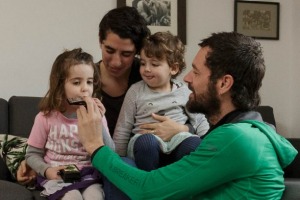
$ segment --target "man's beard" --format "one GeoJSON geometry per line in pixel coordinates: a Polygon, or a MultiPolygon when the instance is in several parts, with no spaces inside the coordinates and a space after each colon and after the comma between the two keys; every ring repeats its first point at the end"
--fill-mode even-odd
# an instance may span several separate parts
{"type": "Polygon", "coordinates": [[[189,99],[189,100],[186,105],[188,111],[194,113],[203,113],[208,118],[209,118],[220,113],[220,104],[221,104],[220,100],[217,95],[217,92],[215,86],[211,81],[209,84],[206,92],[202,94],[194,95],[194,99],[189,99]]]}

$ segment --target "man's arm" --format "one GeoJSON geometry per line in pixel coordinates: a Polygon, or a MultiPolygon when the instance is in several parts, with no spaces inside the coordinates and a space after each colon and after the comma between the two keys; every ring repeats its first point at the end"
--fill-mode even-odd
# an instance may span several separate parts
{"type": "Polygon", "coordinates": [[[203,193],[220,185],[245,176],[252,175],[257,168],[256,163],[256,159],[246,146],[241,148],[239,138],[230,138],[230,136],[226,136],[226,142],[221,133],[205,138],[195,152],[174,163],[162,168],[148,172],[129,166],[125,163],[115,154],[105,146],[96,152],[92,159],[93,166],[103,174],[114,184],[124,192],[132,199],[184,199],[192,197],[198,200],[203,193]],[[238,154],[235,152],[240,152],[236,158],[240,162],[229,162],[228,158],[238,154]],[[229,146],[228,141],[234,141],[229,146]],[[210,144],[217,144],[213,146],[210,144]]]}
{"type": "MultiPolygon", "coordinates": [[[[165,167],[148,172],[132,167],[123,162],[120,157],[109,148],[105,146],[103,142],[101,125],[97,122],[101,119],[101,115],[95,104],[90,98],[86,97],[87,109],[82,105],[77,111],[78,120],[79,136],[81,142],[89,154],[92,155],[92,164],[97,169],[115,185],[133,199],[182,199],[192,197],[199,199],[203,193],[226,183],[255,174],[260,163],[256,161],[261,152],[255,152],[249,146],[253,145],[257,147],[256,140],[250,140],[244,136],[244,128],[239,128],[234,131],[227,125],[226,130],[214,131],[202,141],[201,145],[194,152],[178,161],[165,167]],[[234,160],[239,162],[231,162],[227,159],[232,157],[234,155],[234,160]],[[224,131],[226,131],[226,141],[224,138],[224,131]]],[[[248,135],[258,135],[252,133],[248,135]]],[[[236,128],[233,124],[231,127],[236,128]]]]}

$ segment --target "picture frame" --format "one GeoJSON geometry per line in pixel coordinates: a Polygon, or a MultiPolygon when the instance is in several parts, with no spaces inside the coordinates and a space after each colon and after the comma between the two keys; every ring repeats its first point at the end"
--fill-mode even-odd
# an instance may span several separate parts
{"type": "Polygon", "coordinates": [[[236,0],[234,7],[234,31],[245,35],[250,36],[256,39],[260,39],[279,40],[279,22],[280,8],[280,4],[276,2],[249,1],[240,1],[236,0]]]}
{"type": "MultiPolygon", "coordinates": [[[[149,23],[148,28],[150,29],[151,33],[154,33],[160,31],[169,31],[173,34],[178,36],[185,45],[186,43],[186,0],[157,0],[155,1],[167,4],[168,15],[163,15],[169,17],[166,17],[168,22],[170,23],[161,23],[162,20],[163,22],[163,18],[158,19],[154,22],[150,20],[146,22],[149,23]]],[[[144,0],[117,0],[117,7],[128,6],[130,6],[138,8],[138,3],[144,0]]],[[[140,9],[137,10],[141,13],[140,9]]]]}

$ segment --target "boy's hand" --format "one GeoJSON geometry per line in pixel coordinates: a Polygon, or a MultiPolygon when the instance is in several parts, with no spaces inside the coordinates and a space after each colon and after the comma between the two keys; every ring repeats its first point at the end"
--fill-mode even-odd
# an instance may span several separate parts
{"type": "Polygon", "coordinates": [[[104,106],[101,101],[97,98],[93,98],[94,101],[99,109],[100,112],[103,117],[106,111],[105,107],[104,106]]]}

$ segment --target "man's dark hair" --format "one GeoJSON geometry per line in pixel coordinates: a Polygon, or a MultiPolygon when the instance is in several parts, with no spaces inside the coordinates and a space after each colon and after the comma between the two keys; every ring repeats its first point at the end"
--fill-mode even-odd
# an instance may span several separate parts
{"type": "Polygon", "coordinates": [[[105,40],[108,32],[111,31],[116,34],[123,39],[131,39],[134,44],[137,51],[136,53],[139,53],[143,43],[143,39],[150,35],[150,31],[147,26],[145,19],[139,14],[135,7],[131,7],[125,6],[110,10],[102,19],[99,25],[99,39],[101,44],[103,40],[105,40]]]}
{"type": "Polygon", "coordinates": [[[230,91],[233,103],[237,109],[246,110],[244,111],[255,109],[260,103],[260,99],[259,90],[262,85],[262,80],[265,73],[265,67],[264,60],[260,43],[256,41],[252,38],[235,32],[222,32],[213,34],[208,38],[204,39],[199,45],[202,47],[209,47],[210,49],[206,58],[206,65],[211,71],[211,81],[215,83],[217,79],[227,74],[231,75],[233,77],[234,81],[233,85],[230,91]]]}

